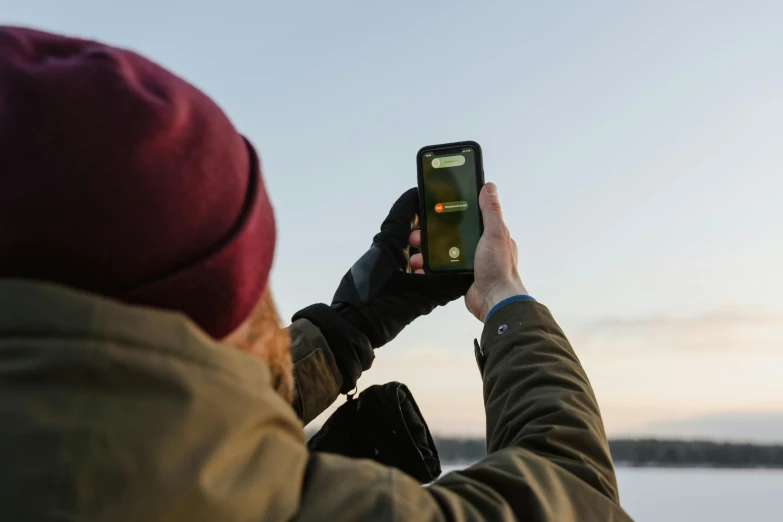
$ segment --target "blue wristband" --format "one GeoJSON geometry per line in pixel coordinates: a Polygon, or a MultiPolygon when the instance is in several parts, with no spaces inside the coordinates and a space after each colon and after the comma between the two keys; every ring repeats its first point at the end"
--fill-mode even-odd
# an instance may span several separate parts
{"type": "Polygon", "coordinates": [[[495,312],[507,304],[518,301],[531,301],[536,302],[536,299],[528,295],[517,295],[505,299],[495,305],[487,314],[484,321],[486,325],[486,323],[495,312]]]}

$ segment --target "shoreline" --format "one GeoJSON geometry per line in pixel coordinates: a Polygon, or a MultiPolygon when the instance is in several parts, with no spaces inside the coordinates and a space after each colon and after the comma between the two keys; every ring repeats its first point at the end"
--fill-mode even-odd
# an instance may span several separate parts
{"type": "MultiPolygon", "coordinates": [[[[698,440],[655,439],[611,439],[608,444],[616,467],[632,468],[673,469],[783,469],[783,445],[770,445],[739,442],[725,442],[698,440]]],[[[478,438],[458,438],[436,437],[435,443],[442,462],[457,463],[478,461],[486,455],[485,440],[478,438]]]]}
{"type": "MultiPolygon", "coordinates": [[[[713,471],[768,471],[783,472],[783,466],[727,466],[705,465],[698,464],[694,465],[674,465],[663,463],[651,463],[639,464],[628,462],[615,462],[615,470],[627,470],[631,469],[636,470],[640,469],[651,470],[690,470],[713,471]]],[[[447,468],[452,471],[468,468],[479,461],[473,461],[471,462],[441,462],[441,466],[444,470],[447,468]]]]}

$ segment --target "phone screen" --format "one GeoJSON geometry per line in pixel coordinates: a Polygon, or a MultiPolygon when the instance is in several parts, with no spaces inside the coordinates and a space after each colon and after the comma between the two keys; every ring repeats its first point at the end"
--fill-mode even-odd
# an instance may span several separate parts
{"type": "Polygon", "coordinates": [[[434,149],[423,149],[419,156],[422,205],[425,215],[423,226],[425,230],[425,257],[428,271],[435,272],[473,270],[475,251],[482,232],[478,195],[483,179],[481,163],[481,151],[477,146],[465,145],[454,148],[434,149]]]}

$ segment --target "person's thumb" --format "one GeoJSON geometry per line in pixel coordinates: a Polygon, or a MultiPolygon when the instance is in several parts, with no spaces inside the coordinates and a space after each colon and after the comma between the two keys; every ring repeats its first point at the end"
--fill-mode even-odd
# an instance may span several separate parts
{"type": "Polygon", "coordinates": [[[500,203],[498,197],[497,188],[495,184],[490,182],[484,185],[479,196],[479,204],[482,214],[485,233],[492,234],[503,234],[506,228],[503,221],[500,203]]]}

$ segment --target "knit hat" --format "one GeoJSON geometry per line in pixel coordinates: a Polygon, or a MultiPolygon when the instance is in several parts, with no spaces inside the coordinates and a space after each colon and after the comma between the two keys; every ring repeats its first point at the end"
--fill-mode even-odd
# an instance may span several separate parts
{"type": "Polygon", "coordinates": [[[135,53],[96,42],[65,37],[23,28],[0,27],[0,278],[13,277],[56,282],[133,303],[183,312],[216,339],[231,333],[249,315],[266,287],[273,256],[275,236],[274,218],[254,150],[212,100],[184,80],[135,53]]]}

